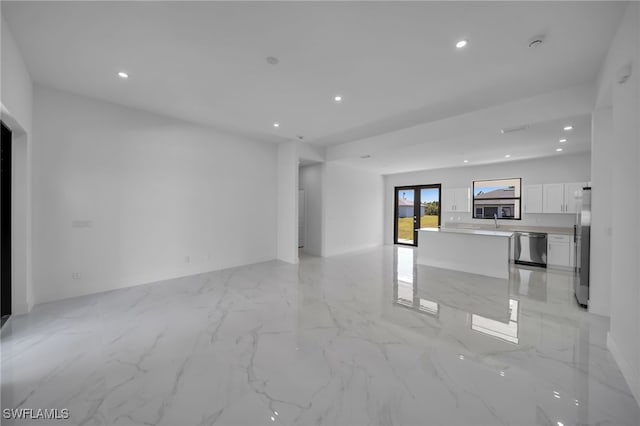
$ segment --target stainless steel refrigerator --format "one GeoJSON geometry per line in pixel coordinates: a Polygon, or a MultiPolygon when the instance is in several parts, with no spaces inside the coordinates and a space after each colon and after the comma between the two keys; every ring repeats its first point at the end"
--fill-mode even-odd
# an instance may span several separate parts
{"type": "Polygon", "coordinates": [[[589,278],[590,256],[590,237],[591,215],[591,187],[583,187],[581,201],[577,212],[576,223],[574,227],[575,259],[576,264],[575,269],[574,287],[576,299],[580,305],[586,308],[588,306],[589,294],[589,278]]]}

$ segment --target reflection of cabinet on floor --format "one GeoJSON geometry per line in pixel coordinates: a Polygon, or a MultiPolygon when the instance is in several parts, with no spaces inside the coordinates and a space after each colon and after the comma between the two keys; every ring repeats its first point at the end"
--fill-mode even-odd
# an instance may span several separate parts
{"type": "Polygon", "coordinates": [[[568,235],[548,234],[547,241],[547,267],[573,268],[575,265],[575,248],[573,240],[573,236],[568,235]]]}
{"type": "Polygon", "coordinates": [[[455,188],[443,189],[442,193],[443,211],[450,212],[471,212],[470,203],[470,190],[469,186],[464,188],[455,188]]]}

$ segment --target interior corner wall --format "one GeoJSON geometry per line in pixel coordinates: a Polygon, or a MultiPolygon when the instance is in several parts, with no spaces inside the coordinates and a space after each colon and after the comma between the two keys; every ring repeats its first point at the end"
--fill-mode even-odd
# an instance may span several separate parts
{"type": "Polygon", "coordinates": [[[592,147],[591,156],[592,206],[590,271],[589,312],[606,316],[610,316],[610,310],[612,230],[612,200],[613,186],[612,182],[613,160],[613,112],[611,106],[597,109],[592,115],[592,147]]]}
{"type": "Polygon", "coordinates": [[[274,259],[276,252],[277,149],[275,145],[252,141],[217,132],[213,129],[36,85],[34,106],[33,165],[33,236],[34,242],[33,275],[35,298],[38,303],[274,259]]]}
{"type": "Polygon", "coordinates": [[[640,188],[637,184],[640,180],[638,169],[640,162],[640,78],[640,3],[629,2],[621,24],[614,38],[600,73],[598,93],[611,93],[612,121],[613,125],[610,161],[595,157],[596,168],[610,168],[612,179],[611,209],[612,221],[611,250],[610,329],[607,340],[607,345],[620,368],[636,399],[640,404],[640,309],[640,230],[637,224],[637,213],[640,209],[640,188]],[[630,65],[631,74],[625,82],[620,81],[621,74],[630,65]]]}
{"type": "Polygon", "coordinates": [[[12,314],[20,314],[29,312],[33,304],[32,275],[31,211],[31,152],[33,101],[33,85],[24,61],[6,22],[1,17],[0,101],[2,112],[2,118],[12,131],[13,152],[12,193],[12,314]]]}
{"type": "Polygon", "coordinates": [[[331,256],[351,252],[382,245],[383,209],[383,179],[379,174],[354,168],[335,162],[326,162],[323,169],[323,188],[322,199],[324,211],[323,227],[323,256],[331,256]]]}
{"type": "Polygon", "coordinates": [[[300,189],[304,189],[305,204],[304,233],[304,246],[303,251],[307,254],[315,256],[323,256],[323,243],[322,245],[323,231],[322,223],[323,217],[322,185],[324,164],[314,164],[300,167],[300,189]]]}

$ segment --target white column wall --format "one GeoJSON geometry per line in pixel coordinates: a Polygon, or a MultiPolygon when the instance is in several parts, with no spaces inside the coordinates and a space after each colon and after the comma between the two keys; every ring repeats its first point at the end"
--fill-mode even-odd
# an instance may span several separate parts
{"type": "Polygon", "coordinates": [[[278,180],[277,201],[277,258],[288,263],[298,263],[298,178],[299,172],[297,147],[295,141],[280,143],[277,149],[277,176],[278,180]]]}
{"type": "MultiPolygon", "coordinates": [[[[637,217],[640,210],[640,192],[638,166],[640,159],[640,3],[629,2],[621,24],[615,36],[601,70],[598,82],[598,107],[605,107],[610,104],[612,108],[612,129],[611,157],[594,157],[596,170],[611,169],[611,221],[612,225],[611,250],[610,330],[607,341],[607,345],[616,361],[636,398],[640,403],[640,308],[640,230],[637,217]],[[620,81],[625,69],[630,66],[631,74],[624,84],[620,81]]],[[[595,139],[594,144],[606,143],[604,139],[595,139]]],[[[595,128],[596,135],[601,131],[595,128]]]]}
{"type": "Polygon", "coordinates": [[[324,210],[323,233],[324,256],[330,256],[364,249],[376,246],[382,245],[383,213],[384,209],[383,196],[383,179],[381,175],[367,171],[357,169],[335,162],[327,162],[324,167],[323,188],[322,198],[324,210]]]}
{"type": "Polygon", "coordinates": [[[611,107],[604,107],[595,111],[592,115],[592,147],[591,164],[592,198],[591,250],[590,263],[590,290],[589,311],[600,315],[609,316],[610,312],[612,229],[612,198],[613,186],[612,179],[613,143],[613,112],[611,107]]]}

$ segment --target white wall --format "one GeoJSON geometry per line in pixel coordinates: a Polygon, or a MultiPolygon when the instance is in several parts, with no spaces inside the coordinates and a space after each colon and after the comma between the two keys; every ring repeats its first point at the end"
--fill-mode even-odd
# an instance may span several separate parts
{"type": "Polygon", "coordinates": [[[34,286],[37,303],[272,259],[276,257],[276,147],[219,133],[211,129],[38,86],[35,92],[33,156],[33,186],[34,286]],[[71,226],[73,221],[91,221],[91,228],[79,228],[71,226]],[[80,279],[72,279],[72,273],[80,273],[80,279]]]}
{"type": "Polygon", "coordinates": [[[299,181],[300,189],[304,189],[305,203],[304,236],[304,246],[303,251],[308,254],[315,256],[322,256],[323,252],[323,229],[322,225],[323,217],[322,188],[323,170],[323,164],[315,164],[306,166],[300,167],[299,181]]]}
{"type": "Polygon", "coordinates": [[[323,256],[330,256],[382,245],[383,195],[383,179],[381,175],[357,169],[334,162],[324,163],[323,172],[323,190],[322,201],[324,210],[323,231],[323,256]]]}
{"type": "MultiPolygon", "coordinates": [[[[610,331],[606,342],[636,398],[640,403],[640,285],[640,231],[637,225],[637,215],[640,208],[640,175],[638,171],[640,164],[640,54],[640,3],[630,2],[602,67],[598,81],[598,108],[612,106],[612,133],[611,144],[604,138],[596,138],[594,142],[596,150],[610,149],[610,156],[594,156],[594,170],[599,171],[611,170],[611,196],[610,205],[614,207],[611,216],[611,254],[610,331]],[[625,84],[618,84],[618,73],[627,63],[632,65],[632,74],[625,84]]],[[[606,124],[596,121],[596,133],[607,133],[606,124]]]]}
{"type": "Polygon", "coordinates": [[[1,22],[0,108],[2,112],[2,119],[12,131],[13,151],[12,198],[12,313],[17,314],[29,312],[33,303],[31,267],[31,152],[33,93],[32,82],[20,52],[6,23],[2,17],[1,22]]]}
{"type": "Polygon", "coordinates": [[[609,316],[610,312],[611,260],[612,211],[612,186],[613,132],[613,114],[611,106],[597,109],[592,115],[592,148],[591,161],[592,203],[591,246],[590,265],[590,292],[589,311],[600,315],[609,316]]]}
{"type": "MultiPolygon", "coordinates": [[[[540,159],[521,161],[507,161],[491,165],[469,166],[446,169],[430,170],[390,175],[385,176],[384,204],[385,208],[384,227],[384,236],[385,244],[393,244],[394,212],[394,190],[395,186],[434,184],[442,184],[442,189],[462,187],[471,187],[474,180],[520,177],[523,185],[551,183],[578,182],[588,182],[590,178],[590,157],[588,153],[574,155],[562,155],[540,159]]],[[[523,219],[518,221],[508,220],[503,222],[520,225],[553,226],[572,226],[575,222],[575,216],[571,214],[523,214],[523,219]]],[[[487,220],[471,219],[471,213],[454,213],[442,212],[441,222],[483,223],[488,224],[487,220]]]]}

